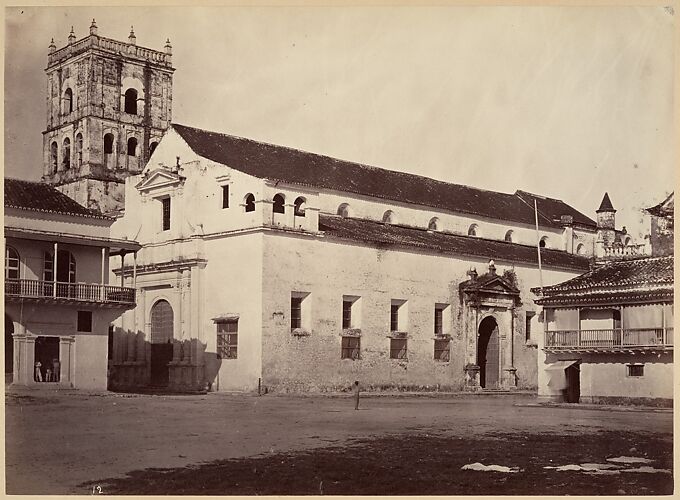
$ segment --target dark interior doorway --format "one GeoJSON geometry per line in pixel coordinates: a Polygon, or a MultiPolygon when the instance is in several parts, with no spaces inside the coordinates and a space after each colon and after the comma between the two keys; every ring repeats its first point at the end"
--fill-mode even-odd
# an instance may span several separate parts
{"type": "Polygon", "coordinates": [[[580,403],[580,368],[578,363],[575,363],[565,369],[567,387],[565,390],[565,401],[568,403],[580,403]]]}
{"type": "Polygon", "coordinates": [[[61,366],[59,352],[59,347],[60,341],[59,337],[37,337],[35,343],[35,350],[34,381],[39,382],[58,382],[60,378],[60,368],[61,366]]]}
{"type": "Polygon", "coordinates": [[[480,384],[482,388],[499,388],[499,335],[497,322],[493,317],[489,316],[480,322],[477,351],[477,363],[480,368],[480,384]]]}
{"type": "Polygon", "coordinates": [[[154,386],[167,386],[169,382],[169,369],[168,364],[173,360],[173,310],[169,303],[165,300],[160,300],[152,307],[151,314],[151,344],[150,377],[150,384],[154,386]]]}
{"type": "Polygon", "coordinates": [[[9,316],[5,315],[5,382],[10,384],[13,380],[14,341],[13,338],[14,329],[13,322],[9,316]]]}

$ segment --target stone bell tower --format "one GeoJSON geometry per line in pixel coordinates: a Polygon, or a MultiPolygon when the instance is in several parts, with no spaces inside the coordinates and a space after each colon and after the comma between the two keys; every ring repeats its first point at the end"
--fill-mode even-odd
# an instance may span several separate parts
{"type": "Polygon", "coordinates": [[[105,213],[113,213],[124,207],[124,184],[127,177],[140,172],[170,123],[172,110],[172,48],[168,39],[162,52],[136,45],[135,30],[131,29],[127,43],[100,36],[94,18],[87,36],[77,41],[72,27],[65,47],[57,49],[52,39],[49,49],[47,69],[47,104],[46,129],[43,133],[43,179],[81,204],[105,213]]]}
{"type": "Polygon", "coordinates": [[[599,208],[596,210],[597,216],[597,229],[596,254],[599,258],[604,255],[605,249],[613,246],[616,238],[615,221],[615,214],[616,212],[607,193],[605,193],[599,208]]]}

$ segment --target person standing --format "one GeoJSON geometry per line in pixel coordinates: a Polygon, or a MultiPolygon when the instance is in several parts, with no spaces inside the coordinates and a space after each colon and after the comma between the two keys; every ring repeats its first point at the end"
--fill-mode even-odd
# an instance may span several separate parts
{"type": "Polygon", "coordinates": [[[41,368],[42,365],[40,361],[36,361],[34,367],[35,365],[35,373],[34,378],[36,382],[43,382],[41,368]]]}
{"type": "Polygon", "coordinates": [[[60,363],[59,359],[53,359],[52,365],[53,367],[53,372],[52,374],[54,383],[55,382],[59,382],[60,378],[60,363]]]}
{"type": "Polygon", "coordinates": [[[360,388],[359,381],[355,381],[353,387],[354,396],[355,402],[355,410],[358,410],[359,408],[360,392],[360,388]]]}

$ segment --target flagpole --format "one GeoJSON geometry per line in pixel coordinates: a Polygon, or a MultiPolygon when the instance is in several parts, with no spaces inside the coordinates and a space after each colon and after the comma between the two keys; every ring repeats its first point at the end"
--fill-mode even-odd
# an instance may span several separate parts
{"type": "Polygon", "coordinates": [[[535,222],[537,241],[538,267],[539,269],[539,281],[540,285],[541,295],[543,295],[543,289],[542,268],[541,259],[540,242],[540,238],[538,222],[538,217],[537,204],[535,199],[534,201],[535,222]]]}

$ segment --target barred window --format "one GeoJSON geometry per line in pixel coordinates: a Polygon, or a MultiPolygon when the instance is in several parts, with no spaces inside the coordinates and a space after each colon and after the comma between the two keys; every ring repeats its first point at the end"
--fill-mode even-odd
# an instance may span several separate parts
{"type": "Polygon", "coordinates": [[[435,307],[434,314],[434,335],[443,335],[443,309],[440,307],[435,307]]]}
{"type": "Polygon", "coordinates": [[[407,339],[399,339],[391,338],[390,341],[390,359],[398,359],[407,360],[407,339]]]}
{"type": "Polygon", "coordinates": [[[301,297],[291,296],[291,329],[302,328],[302,302],[303,298],[301,297]]]}
{"type": "Polygon", "coordinates": [[[631,364],[627,365],[627,376],[632,377],[640,377],[644,376],[644,365],[642,364],[631,364]]]}
{"type": "Polygon", "coordinates": [[[226,185],[222,187],[222,208],[229,208],[229,187],[230,186],[226,185]]]}
{"type": "Polygon", "coordinates": [[[170,210],[171,204],[170,198],[164,198],[161,200],[162,204],[162,230],[165,231],[170,229],[170,224],[171,220],[170,218],[171,214],[170,210]]]}
{"type": "Polygon", "coordinates": [[[392,304],[391,306],[390,323],[390,330],[393,331],[398,331],[399,329],[399,311],[400,305],[396,304],[392,304]]]}
{"type": "Polygon", "coordinates": [[[448,362],[450,359],[450,344],[449,340],[437,339],[434,342],[434,361],[448,362]]]}
{"type": "Polygon", "coordinates": [[[353,337],[350,336],[346,337],[342,337],[342,346],[341,359],[360,359],[360,337],[353,337]]]}
{"type": "Polygon", "coordinates": [[[217,357],[220,359],[237,359],[238,329],[238,321],[229,321],[217,323],[217,357]]]}
{"type": "Polygon", "coordinates": [[[343,300],[342,323],[342,328],[347,329],[352,328],[352,306],[353,302],[349,300],[343,300]]]}

